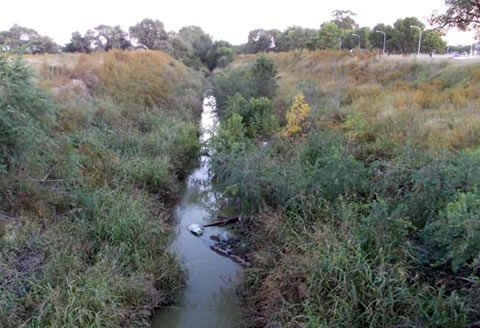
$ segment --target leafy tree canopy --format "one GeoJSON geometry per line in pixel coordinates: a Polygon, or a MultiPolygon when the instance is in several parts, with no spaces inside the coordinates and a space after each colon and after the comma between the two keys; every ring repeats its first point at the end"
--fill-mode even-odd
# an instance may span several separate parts
{"type": "Polygon", "coordinates": [[[430,18],[430,23],[435,26],[441,29],[448,27],[456,27],[462,30],[468,30],[473,29],[477,30],[477,39],[480,39],[480,0],[446,0],[445,3],[447,7],[447,10],[444,14],[434,15],[430,18]]]}
{"type": "Polygon", "coordinates": [[[140,22],[135,25],[130,27],[129,30],[131,38],[135,39],[138,44],[148,49],[159,49],[161,42],[168,39],[168,35],[165,30],[164,25],[161,21],[147,18],[140,22]]]}
{"type": "Polygon", "coordinates": [[[0,50],[10,52],[39,53],[55,53],[60,51],[60,46],[55,43],[52,39],[46,36],[43,36],[33,29],[20,26],[15,24],[7,31],[0,32],[0,50]]]}
{"type": "Polygon", "coordinates": [[[334,10],[331,15],[335,18],[331,21],[335,24],[341,29],[345,29],[345,30],[358,28],[358,24],[356,22],[353,17],[358,15],[357,14],[349,10],[334,10]]]}

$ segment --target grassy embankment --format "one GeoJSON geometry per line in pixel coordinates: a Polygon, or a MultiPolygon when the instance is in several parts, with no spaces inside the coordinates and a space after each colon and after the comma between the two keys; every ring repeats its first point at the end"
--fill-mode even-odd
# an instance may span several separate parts
{"type": "Polygon", "coordinates": [[[350,58],[347,53],[298,51],[266,55],[278,69],[277,79],[263,79],[269,90],[258,92],[255,81],[260,65],[257,56],[241,56],[225,70],[216,72],[214,80],[221,126],[213,145],[216,149],[212,163],[218,185],[229,201],[254,218],[245,226],[244,237],[249,240],[250,250],[247,254],[254,266],[245,271],[244,296],[252,327],[462,327],[480,320],[478,300],[480,296],[480,191],[480,65],[471,63],[379,60],[368,55],[350,58]],[[302,92],[307,106],[298,98],[296,120],[286,129],[286,115],[295,95],[302,92]],[[273,101],[262,107],[255,106],[257,102],[269,103],[268,96],[273,101]],[[259,140],[268,140],[267,146],[259,140]]]}
{"type": "Polygon", "coordinates": [[[170,209],[179,192],[181,180],[200,151],[197,122],[200,113],[203,88],[202,77],[162,52],[127,52],[113,51],[106,54],[41,56],[26,57],[26,61],[36,68],[34,74],[26,63],[0,56],[0,327],[91,327],[148,326],[152,307],[170,303],[183,282],[183,274],[175,259],[167,251],[170,227],[170,209]]]}

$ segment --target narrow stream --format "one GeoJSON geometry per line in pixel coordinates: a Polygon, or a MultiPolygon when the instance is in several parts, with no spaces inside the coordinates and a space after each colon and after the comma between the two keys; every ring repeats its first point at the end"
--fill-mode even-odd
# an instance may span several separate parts
{"type": "MultiPolygon", "coordinates": [[[[186,287],[179,297],[178,304],[172,307],[159,309],[154,316],[152,328],[235,328],[240,327],[241,317],[239,301],[235,292],[235,282],[241,277],[241,267],[230,259],[217,254],[209,248],[213,243],[210,239],[210,235],[221,235],[227,232],[222,228],[206,228],[202,237],[195,237],[188,229],[189,224],[207,224],[213,214],[224,214],[219,208],[213,193],[211,179],[209,172],[209,157],[203,156],[199,167],[195,169],[187,179],[187,187],[180,202],[175,211],[177,221],[175,238],[171,246],[171,251],[175,252],[182,261],[188,272],[186,287]]],[[[211,136],[211,131],[216,121],[215,114],[215,99],[211,96],[204,99],[201,121],[202,132],[201,141],[207,141],[211,136]]]]}

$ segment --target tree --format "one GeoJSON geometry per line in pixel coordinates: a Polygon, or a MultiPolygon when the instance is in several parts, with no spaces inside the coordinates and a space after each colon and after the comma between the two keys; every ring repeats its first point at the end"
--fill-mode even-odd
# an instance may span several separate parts
{"type": "Polygon", "coordinates": [[[471,47],[471,45],[448,45],[450,54],[451,53],[467,53],[470,51],[471,47]]]}
{"type": "Polygon", "coordinates": [[[480,40],[480,0],[444,0],[447,7],[446,13],[438,15],[434,15],[430,18],[429,22],[440,29],[448,27],[456,27],[462,30],[477,29],[477,39],[480,40]]]}
{"type": "Polygon", "coordinates": [[[250,70],[251,82],[251,90],[253,90],[253,97],[266,97],[272,99],[274,98],[276,91],[278,87],[276,82],[277,70],[273,61],[266,57],[267,56],[261,55],[255,62],[250,70]]]}
{"type": "Polygon", "coordinates": [[[257,29],[250,32],[248,37],[248,41],[246,45],[246,52],[251,54],[262,52],[267,52],[273,50],[275,46],[277,37],[280,35],[280,32],[276,30],[272,30],[270,31],[262,29],[257,29]]]}
{"type": "Polygon", "coordinates": [[[183,61],[190,57],[188,56],[193,56],[193,50],[191,46],[190,48],[186,41],[183,40],[179,35],[175,33],[171,33],[169,36],[168,43],[171,45],[173,53],[169,53],[176,58],[177,58],[183,61]]]}
{"type": "Polygon", "coordinates": [[[10,32],[8,31],[1,31],[0,34],[0,52],[5,52],[10,51],[10,46],[11,46],[9,42],[10,40],[10,32]]]}
{"type": "Polygon", "coordinates": [[[438,31],[434,30],[427,30],[423,32],[422,40],[423,38],[422,45],[422,51],[428,53],[436,52],[439,53],[444,53],[447,45],[446,41],[443,40],[440,33],[438,31]]]}
{"type": "Polygon", "coordinates": [[[160,21],[146,18],[140,22],[133,26],[129,27],[130,36],[135,39],[138,44],[148,49],[159,49],[159,43],[168,39],[168,35],[164,28],[164,24],[160,21]]]}
{"type": "Polygon", "coordinates": [[[86,32],[91,34],[95,41],[95,45],[98,50],[108,51],[112,49],[126,49],[132,46],[128,38],[128,34],[122,30],[120,26],[116,26],[112,27],[107,25],[99,25],[92,31],[86,32]]]}
{"type": "Polygon", "coordinates": [[[208,54],[207,63],[210,70],[213,70],[216,66],[224,67],[230,63],[233,59],[233,49],[231,44],[226,41],[221,41],[215,41],[212,47],[208,54]]]}
{"type": "Polygon", "coordinates": [[[60,46],[53,41],[50,37],[44,36],[39,36],[30,40],[29,45],[30,53],[36,54],[41,53],[56,53],[60,52],[61,48],[60,46]]]}
{"type": "Polygon", "coordinates": [[[6,51],[32,53],[47,53],[45,52],[54,53],[60,51],[60,48],[51,38],[41,35],[36,31],[32,29],[20,26],[15,24],[7,31],[0,32],[0,38],[1,50],[6,51]]]}
{"type": "Polygon", "coordinates": [[[358,28],[358,24],[355,21],[352,16],[356,16],[357,14],[349,10],[336,10],[332,12],[331,16],[335,18],[331,21],[335,24],[341,29],[349,30],[358,28]]]}
{"type": "Polygon", "coordinates": [[[287,51],[297,49],[310,48],[312,40],[317,34],[318,30],[312,29],[304,28],[296,26],[288,27],[284,32],[278,34],[278,35],[275,39],[275,44],[274,51],[287,51]]]}
{"type": "Polygon", "coordinates": [[[362,27],[358,29],[353,33],[360,35],[361,41],[361,48],[366,49],[371,49],[370,37],[371,31],[369,27],[362,27]]]}
{"type": "Polygon", "coordinates": [[[313,41],[314,47],[318,49],[339,49],[340,38],[342,35],[342,31],[335,23],[331,22],[323,23],[319,32],[313,41]]]}
{"type": "Polygon", "coordinates": [[[193,55],[198,57],[204,62],[206,62],[208,53],[213,46],[213,42],[211,36],[204,32],[200,27],[196,26],[187,26],[180,29],[178,36],[185,41],[193,50],[193,55]]]}
{"type": "Polygon", "coordinates": [[[72,33],[71,41],[67,45],[66,43],[65,50],[67,52],[77,52],[90,53],[92,50],[92,44],[94,40],[93,36],[88,31],[83,37],[79,32],[76,32],[72,33]]]}
{"type": "Polygon", "coordinates": [[[418,30],[411,27],[411,25],[418,26],[423,30],[425,26],[424,24],[420,22],[417,18],[413,17],[408,17],[403,19],[398,19],[394,24],[394,34],[392,38],[392,42],[396,51],[406,54],[416,52],[418,46],[419,34],[418,30]]]}
{"type": "Polygon", "coordinates": [[[369,40],[372,48],[383,49],[384,35],[380,33],[375,32],[378,31],[382,31],[386,33],[386,51],[388,52],[392,52],[393,50],[393,45],[391,41],[393,37],[394,33],[394,28],[389,25],[381,24],[377,24],[372,30],[369,36],[369,40]]]}
{"type": "Polygon", "coordinates": [[[353,34],[354,32],[355,34],[355,30],[342,30],[342,48],[345,49],[353,49],[358,47],[358,38],[354,37],[353,34]]]}
{"type": "Polygon", "coordinates": [[[370,37],[371,31],[369,27],[363,27],[355,30],[345,30],[343,34],[344,35],[343,40],[343,47],[349,49],[353,49],[358,48],[359,44],[358,38],[352,34],[356,34],[360,36],[360,47],[366,49],[371,49],[370,37]]]}

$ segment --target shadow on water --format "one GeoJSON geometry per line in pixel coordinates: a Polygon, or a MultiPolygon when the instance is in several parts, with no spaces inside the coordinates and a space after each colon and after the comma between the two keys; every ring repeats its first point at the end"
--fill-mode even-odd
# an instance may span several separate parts
{"type": "MultiPolygon", "coordinates": [[[[202,157],[200,166],[191,173],[187,180],[187,187],[181,200],[174,211],[177,219],[176,234],[171,246],[171,251],[176,253],[188,271],[186,287],[179,296],[179,300],[176,306],[157,310],[153,319],[152,328],[236,328],[241,327],[241,314],[239,300],[235,292],[235,284],[241,276],[241,267],[230,259],[219,255],[210,249],[211,241],[209,236],[223,233],[226,229],[220,228],[206,228],[203,237],[196,237],[188,231],[188,226],[193,223],[202,224],[208,223],[213,213],[222,214],[219,210],[215,195],[213,191],[209,171],[210,166],[208,157],[202,157]]],[[[211,136],[211,132],[216,120],[214,111],[215,107],[215,98],[207,96],[204,100],[201,124],[203,132],[201,137],[202,141],[207,141],[211,136]]]]}

